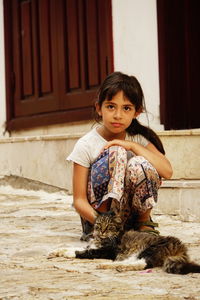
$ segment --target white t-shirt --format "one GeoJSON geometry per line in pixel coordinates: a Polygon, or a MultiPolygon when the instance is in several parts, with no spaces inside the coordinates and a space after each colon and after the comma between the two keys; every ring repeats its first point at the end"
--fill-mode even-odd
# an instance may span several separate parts
{"type": "MultiPolygon", "coordinates": [[[[99,155],[103,148],[107,143],[108,141],[103,138],[97,131],[95,127],[92,130],[79,139],[75,145],[73,150],[72,152],[67,158],[68,161],[72,161],[78,164],[87,168],[89,168],[95,160],[99,155]]],[[[146,147],[149,142],[146,138],[139,134],[134,136],[129,136],[131,135],[127,134],[125,139],[128,140],[136,142],[142,145],[142,146],[146,147]]]]}

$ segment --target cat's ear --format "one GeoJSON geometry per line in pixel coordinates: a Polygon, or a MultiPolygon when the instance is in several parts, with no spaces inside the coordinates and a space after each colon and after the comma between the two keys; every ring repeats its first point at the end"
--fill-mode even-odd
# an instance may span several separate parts
{"type": "Polygon", "coordinates": [[[120,214],[115,212],[112,210],[111,210],[107,213],[111,216],[114,217],[115,222],[119,224],[123,223],[122,222],[122,218],[120,214]]]}
{"type": "Polygon", "coordinates": [[[122,224],[122,217],[118,214],[116,214],[114,219],[117,224],[122,224]]]}
{"type": "Polygon", "coordinates": [[[116,217],[115,220],[116,223],[118,224],[122,224],[122,219],[120,217],[116,217]]]}

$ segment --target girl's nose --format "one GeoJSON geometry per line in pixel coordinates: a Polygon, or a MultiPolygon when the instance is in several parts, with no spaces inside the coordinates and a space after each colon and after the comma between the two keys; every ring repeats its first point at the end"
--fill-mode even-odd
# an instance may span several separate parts
{"type": "Polygon", "coordinates": [[[122,115],[121,117],[121,110],[116,110],[114,116],[115,119],[121,119],[122,115]]]}

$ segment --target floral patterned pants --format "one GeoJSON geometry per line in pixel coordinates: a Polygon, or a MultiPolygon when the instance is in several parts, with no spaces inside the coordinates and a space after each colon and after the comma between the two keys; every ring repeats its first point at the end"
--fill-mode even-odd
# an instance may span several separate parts
{"type": "Polygon", "coordinates": [[[110,205],[109,209],[116,210],[123,216],[125,222],[132,214],[139,215],[144,213],[155,205],[157,201],[157,196],[161,181],[156,169],[142,156],[135,156],[132,153],[132,157],[128,159],[128,152],[123,148],[119,146],[112,146],[101,154],[92,165],[90,171],[88,181],[88,199],[93,208],[98,211],[104,201],[108,201],[110,205]]]}

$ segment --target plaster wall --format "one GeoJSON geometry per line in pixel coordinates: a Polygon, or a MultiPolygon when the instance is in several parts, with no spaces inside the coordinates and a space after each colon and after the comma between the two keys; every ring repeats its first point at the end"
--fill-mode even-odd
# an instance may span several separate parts
{"type": "Polygon", "coordinates": [[[116,71],[121,71],[131,75],[135,75],[141,84],[144,93],[146,105],[148,113],[148,119],[144,113],[140,118],[146,125],[149,121],[151,127],[156,130],[162,130],[164,126],[160,125],[159,108],[159,79],[158,56],[157,22],[156,0],[127,0],[123,1],[119,0],[112,0],[113,18],[113,31],[114,53],[114,67],[116,71]]]}

